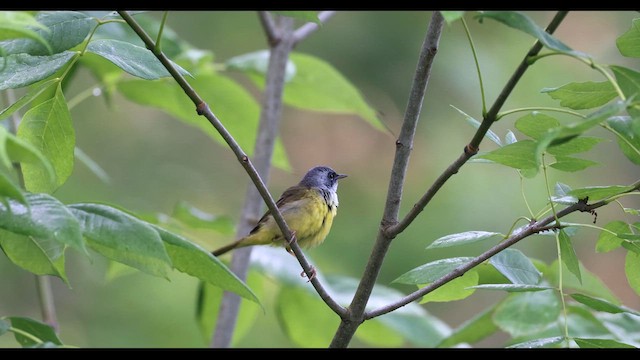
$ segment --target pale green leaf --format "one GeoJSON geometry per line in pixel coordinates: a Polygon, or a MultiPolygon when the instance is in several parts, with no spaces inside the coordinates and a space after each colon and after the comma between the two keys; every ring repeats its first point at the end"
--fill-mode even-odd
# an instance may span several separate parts
{"type": "Polygon", "coordinates": [[[619,220],[615,220],[610,222],[604,226],[604,230],[600,232],[595,248],[596,252],[609,252],[617,248],[619,248],[624,240],[619,238],[617,234],[626,233],[630,232],[630,227],[626,222],[619,220]]]}
{"type": "Polygon", "coordinates": [[[632,57],[640,57],[640,18],[635,18],[632,22],[631,28],[617,39],[616,42],[618,49],[623,56],[632,57]]]}
{"type": "Polygon", "coordinates": [[[53,166],[57,180],[53,185],[48,178],[46,172],[41,166],[28,163],[23,164],[22,169],[26,189],[35,192],[53,192],[66,181],[73,171],[74,159],[75,135],[69,111],[60,84],[54,97],[34,107],[25,113],[18,128],[18,137],[27,141],[43,153],[53,166]]]}
{"type": "MultiPolygon", "coordinates": [[[[581,264],[580,265],[580,270],[582,282],[579,282],[575,276],[566,267],[566,265],[562,264],[562,285],[566,293],[567,289],[572,289],[578,292],[605,299],[610,302],[615,303],[619,303],[620,302],[612,292],[607,287],[600,278],[592,273],[581,264]]],[[[545,273],[545,278],[549,280],[553,286],[559,287],[558,280],[560,279],[558,261],[556,259],[548,268],[548,269],[545,273]]]]}
{"type": "Polygon", "coordinates": [[[604,139],[596,137],[579,136],[567,141],[557,145],[553,145],[548,147],[546,151],[551,154],[555,156],[565,156],[579,153],[584,152],[591,150],[594,146],[603,141],[604,139]]]}
{"type": "Polygon", "coordinates": [[[437,260],[420,266],[409,271],[397,278],[392,282],[404,284],[427,284],[431,283],[454,270],[455,269],[471,261],[474,258],[468,257],[457,257],[455,258],[450,258],[437,260]]]}
{"type": "Polygon", "coordinates": [[[65,269],[64,252],[65,246],[49,237],[42,238],[15,233],[0,229],[0,247],[6,255],[12,262],[20,267],[37,275],[49,275],[58,276],[67,283],[67,279],[65,269]]]}
{"type": "Polygon", "coordinates": [[[609,186],[595,186],[587,187],[576,189],[571,190],[568,194],[578,199],[584,199],[588,197],[590,202],[592,202],[604,199],[620,194],[627,192],[633,188],[632,186],[614,185],[609,186]]]}
{"type": "MultiPolygon", "coordinates": [[[[480,127],[481,123],[481,122],[472,117],[461,110],[452,105],[449,105],[456,110],[462,115],[464,116],[468,123],[474,127],[476,129],[480,127]]],[[[496,133],[489,129],[485,134],[485,138],[486,137],[495,143],[500,146],[504,146],[503,145],[499,137],[496,133]]]]}
{"type": "Polygon", "coordinates": [[[583,170],[589,167],[599,165],[597,162],[589,160],[564,156],[556,156],[556,161],[548,165],[553,168],[561,171],[570,172],[574,172],[583,170]]]}
{"type": "Polygon", "coordinates": [[[479,158],[490,160],[497,163],[518,169],[535,169],[537,166],[534,155],[536,147],[536,142],[529,140],[523,140],[507,145],[487,153],[476,156],[479,158]]]}
{"type": "Polygon", "coordinates": [[[625,260],[625,273],[629,284],[636,294],[640,295],[640,254],[632,251],[628,251],[625,260]]]}
{"type": "Polygon", "coordinates": [[[515,126],[519,131],[535,140],[542,138],[548,131],[560,125],[559,121],[552,117],[536,111],[531,113],[517,119],[515,123],[515,126]]]}
{"type": "Polygon", "coordinates": [[[570,205],[578,202],[578,199],[567,194],[572,190],[568,185],[557,182],[554,188],[554,194],[552,197],[553,202],[565,205],[570,205]]]}
{"type": "Polygon", "coordinates": [[[556,322],[561,310],[561,304],[554,291],[550,290],[544,291],[515,293],[510,295],[498,305],[494,313],[493,318],[494,322],[499,328],[508,333],[513,337],[517,337],[535,333],[556,322]]]}
{"type": "Polygon", "coordinates": [[[525,256],[520,250],[508,248],[493,256],[488,262],[494,267],[514,284],[537,285],[540,281],[542,275],[532,263],[530,259],[525,256]]]}
{"type": "Polygon", "coordinates": [[[576,254],[570,238],[562,228],[556,234],[556,238],[559,243],[560,256],[563,262],[569,271],[573,274],[581,284],[582,280],[580,270],[579,261],[576,254]]]}
{"type": "Polygon", "coordinates": [[[420,303],[435,302],[446,302],[465,299],[474,293],[473,287],[478,284],[479,275],[477,271],[472,270],[467,272],[463,275],[447,283],[431,292],[424,295],[420,301],[420,303]]]}
{"type": "Polygon", "coordinates": [[[6,108],[0,111],[0,121],[8,117],[29,103],[36,98],[45,91],[52,85],[61,81],[57,78],[53,78],[35,85],[24,95],[14,103],[10,105],[6,108]]]}
{"type": "Polygon", "coordinates": [[[440,11],[440,12],[447,23],[448,24],[450,24],[463,17],[465,12],[466,11],[440,11]]]}
{"type": "Polygon", "coordinates": [[[617,141],[620,148],[624,155],[632,162],[637,165],[640,165],[640,134],[637,134],[634,130],[634,121],[631,117],[625,116],[615,116],[617,117],[612,117],[607,120],[608,125],[614,130],[617,137],[617,141]]]}
{"type": "Polygon", "coordinates": [[[603,82],[577,82],[566,84],[560,87],[554,88],[546,88],[541,90],[542,93],[547,93],[553,100],[560,100],[560,105],[569,108],[576,110],[589,109],[598,107],[604,105],[610,101],[617,97],[617,93],[610,82],[605,81],[603,82]]]}
{"type": "Polygon", "coordinates": [[[595,310],[614,314],[626,312],[635,315],[640,316],[640,312],[638,312],[632,309],[612,303],[604,299],[593,297],[578,293],[575,293],[570,296],[575,300],[595,310]]]}
{"type": "Polygon", "coordinates": [[[79,221],[85,238],[89,247],[106,257],[133,267],[153,275],[166,278],[172,263],[159,234],[152,226],[132,216],[107,205],[85,203],[69,205],[70,210],[79,221]]]}
{"type": "Polygon", "coordinates": [[[12,199],[22,203],[26,205],[27,202],[19,186],[14,183],[11,179],[4,174],[5,173],[0,172],[0,202],[7,199],[12,199]]]}
{"type": "Polygon", "coordinates": [[[0,90],[13,89],[27,86],[47,78],[55,73],[72,60],[73,57],[77,56],[77,52],[65,51],[64,52],[49,56],[34,56],[27,54],[12,54],[0,59],[5,65],[0,72],[0,90]]]}
{"type": "Polygon", "coordinates": [[[15,162],[37,164],[43,168],[48,180],[53,183],[55,175],[52,165],[42,153],[42,152],[29,143],[8,132],[4,127],[0,126],[0,160],[7,168],[11,167],[11,163],[15,162]]]}
{"type": "Polygon", "coordinates": [[[50,342],[57,345],[62,345],[62,343],[58,337],[54,329],[50,326],[41,322],[25,317],[9,317],[7,318],[11,323],[11,327],[20,331],[14,331],[16,341],[23,347],[30,347],[38,344],[38,342],[34,341],[32,337],[36,338],[44,342],[50,342]],[[33,337],[27,336],[23,335],[22,332],[29,334],[33,337]]]}
{"type": "Polygon", "coordinates": [[[427,247],[427,249],[440,248],[462,245],[476,242],[488,239],[499,236],[505,237],[500,233],[495,232],[479,231],[469,231],[467,232],[447,235],[443,237],[437,239],[427,247]]]}

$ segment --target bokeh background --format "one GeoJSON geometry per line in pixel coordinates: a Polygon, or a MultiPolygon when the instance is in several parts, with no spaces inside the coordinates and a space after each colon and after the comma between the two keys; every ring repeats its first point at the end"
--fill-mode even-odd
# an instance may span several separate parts
{"type": "MultiPolygon", "coordinates": [[[[298,180],[309,168],[322,163],[350,176],[340,184],[340,212],[324,245],[306,252],[322,273],[361,277],[380,223],[395,146],[418,54],[432,13],[419,11],[340,11],[325,25],[295,49],[327,60],[358,88],[390,130],[382,133],[356,116],[317,113],[285,107],[280,131],[293,171],[273,170],[268,184],[274,196],[298,180]]],[[[109,107],[101,97],[85,100],[72,110],[78,146],[104,168],[112,182],[105,184],[79,162],[70,180],[54,194],[63,202],[108,202],[139,213],[169,213],[180,200],[208,212],[238,219],[249,179],[231,152],[201,132],[157,110],[136,105],[117,95],[109,107]]],[[[70,250],[67,254],[67,271],[71,287],[52,279],[63,342],[83,347],[206,347],[195,321],[197,279],[175,272],[169,281],[137,273],[112,280],[105,279],[106,260],[95,255],[92,262],[70,250]]],[[[407,293],[414,288],[390,284],[393,279],[416,266],[444,257],[477,255],[484,249],[483,245],[428,251],[424,248],[436,238],[452,233],[473,230],[507,232],[518,215],[528,216],[517,171],[498,165],[469,163],[445,185],[417,220],[393,242],[378,281],[407,293]]],[[[475,66],[462,24],[445,25],[418,127],[404,192],[401,214],[405,214],[436,178],[458,156],[475,131],[451,105],[481,119],[481,100],[475,66]]],[[[170,12],[168,26],[195,47],[212,51],[218,64],[240,54],[266,48],[265,38],[255,12],[208,11],[176,12],[170,12]]],[[[614,40],[629,29],[638,12],[612,11],[570,12],[555,35],[572,48],[591,54],[597,63],[638,67],[638,60],[621,57],[614,40]]],[[[533,38],[488,19],[482,24],[466,16],[478,54],[489,106],[533,42],[533,38]]],[[[502,110],[526,106],[555,106],[559,105],[539,90],[575,81],[603,81],[590,67],[564,56],[552,56],[537,62],[520,82],[502,110]]],[[[598,144],[587,156],[601,163],[578,174],[551,171],[549,179],[575,187],[631,183],[639,178],[639,168],[622,156],[610,134],[597,129],[591,133],[613,140],[598,144]]],[[[640,299],[628,286],[624,272],[624,252],[594,253],[598,232],[581,229],[572,242],[585,267],[599,276],[627,307],[640,308],[640,299]]],[[[0,258],[0,315],[40,318],[33,275],[11,264],[3,254],[0,258]]],[[[454,328],[505,295],[479,290],[464,301],[425,304],[427,310],[454,328]]],[[[253,330],[237,344],[242,347],[293,347],[279,328],[267,295],[265,313],[260,312],[253,330]]],[[[553,238],[538,236],[516,245],[528,256],[550,263],[557,257],[553,238]]],[[[544,206],[546,194],[542,176],[524,181],[524,193],[535,212],[544,206]]],[[[67,99],[95,85],[95,81],[86,70],[80,71],[67,91],[67,99]]],[[[598,226],[616,218],[635,219],[614,205],[598,211],[598,226]]],[[[506,117],[492,128],[501,137],[514,128],[515,116],[506,117]]],[[[525,12],[544,28],[555,12],[525,12]]],[[[208,233],[203,245],[211,249],[231,239],[208,233]]],[[[504,338],[499,334],[481,342],[479,346],[502,346],[504,338]]],[[[12,336],[0,336],[0,347],[17,346],[12,336]]],[[[226,74],[247,85],[252,92],[258,94],[242,74],[226,74]]],[[[629,197],[622,200],[627,207],[640,208],[640,200],[629,197]]],[[[580,213],[569,220],[590,223],[592,216],[580,213]]],[[[496,145],[485,139],[480,150],[492,150],[496,145]]],[[[352,346],[367,346],[355,340],[352,346]]]]}

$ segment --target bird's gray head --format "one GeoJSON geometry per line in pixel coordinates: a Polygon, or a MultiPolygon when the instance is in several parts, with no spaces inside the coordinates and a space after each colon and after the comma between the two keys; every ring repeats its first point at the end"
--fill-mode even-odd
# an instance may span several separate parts
{"type": "Polygon", "coordinates": [[[338,174],[332,169],[328,167],[324,166],[319,166],[313,168],[308,171],[300,182],[300,185],[311,187],[315,187],[322,188],[333,191],[333,192],[337,191],[338,184],[338,180],[348,176],[344,174],[338,174]]]}

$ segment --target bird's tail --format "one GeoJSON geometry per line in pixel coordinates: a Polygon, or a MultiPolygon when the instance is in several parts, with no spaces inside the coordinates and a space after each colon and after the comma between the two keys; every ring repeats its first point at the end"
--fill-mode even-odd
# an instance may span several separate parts
{"type": "Polygon", "coordinates": [[[226,253],[234,249],[240,245],[240,241],[236,241],[221,247],[213,251],[212,250],[212,255],[217,257],[226,253]]]}

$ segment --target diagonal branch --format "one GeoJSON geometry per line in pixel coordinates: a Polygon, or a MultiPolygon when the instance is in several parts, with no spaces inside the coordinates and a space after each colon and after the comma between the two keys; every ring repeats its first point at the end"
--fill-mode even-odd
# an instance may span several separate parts
{"type": "MultiPolygon", "coordinates": [[[[320,26],[316,23],[308,22],[296,30],[293,35],[294,37],[294,46],[298,43],[320,28],[320,26]]],[[[335,14],[335,11],[324,11],[318,14],[318,18],[320,21],[320,23],[324,23],[335,14]]]]}
{"type": "MultiPolygon", "coordinates": [[[[603,200],[590,204],[582,200],[567,207],[536,222],[531,223],[525,227],[521,231],[498,244],[467,263],[457,268],[430,284],[410,294],[395,302],[371,311],[365,314],[365,319],[369,319],[386,314],[410,303],[435,290],[445,284],[463,275],[468,271],[505,249],[513,245],[523,239],[542,231],[556,229],[560,226],[556,220],[575,212],[590,212],[611,202],[607,200],[603,200]]],[[[636,181],[626,193],[637,191],[640,187],[640,181],[636,181]]]]}
{"type": "Polygon", "coordinates": [[[277,44],[281,37],[281,35],[279,31],[275,25],[273,18],[267,11],[259,11],[258,13],[260,21],[264,30],[269,46],[273,47],[277,44]]]}

